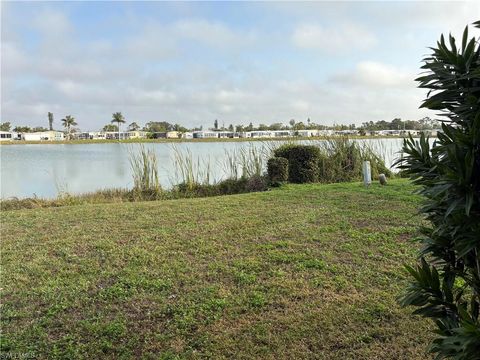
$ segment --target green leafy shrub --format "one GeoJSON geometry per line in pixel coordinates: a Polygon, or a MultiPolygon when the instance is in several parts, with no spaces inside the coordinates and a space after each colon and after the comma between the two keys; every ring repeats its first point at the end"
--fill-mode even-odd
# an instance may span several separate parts
{"type": "Polygon", "coordinates": [[[247,178],[243,177],[242,177],[238,179],[227,179],[222,181],[217,185],[219,189],[219,193],[226,195],[229,194],[236,194],[246,192],[246,187],[248,180],[247,178]]]}
{"type": "MultiPolygon", "coordinates": [[[[420,188],[420,192],[426,199],[421,211],[431,225],[422,228],[420,265],[406,268],[413,278],[410,286],[400,301],[403,306],[411,305],[419,308],[414,313],[434,320],[437,326],[435,338],[430,348],[438,359],[450,358],[462,360],[480,359],[480,326],[479,319],[480,297],[480,45],[480,39],[468,39],[468,27],[464,32],[461,44],[458,48],[452,35],[447,46],[443,34],[432,54],[425,58],[423,68],[428,72],[418,79],[420,88],[429,89],[429,95],[421,107],[441,111],[445,119],[442,124],[443,133],[438,134],[438,140],[431,147],[427,138],[422,136],[418,142],[411,138],[404,141],[403,149],[404,155],[398,162],[403,172],[407,173],[420,188]]],[[[475,25],[480,28],[480,21],[475,25]]]]}
{"type": "Polygon", "coordinates": [[[288,159],[289,159],[290,155],[291,149],[300,145],[297,145],[293,143],[287,143],[275,149],[274,150],[274,156],[277,157],[288,159]]]}
{"type": "Polygon", "coordinates": [[[288,144],[280,147],[274,151],[275,157],[282,157],[288,159],[288,180],[293,183],[302,183],[317,182],[319,177],[319,172],[320,150],[317,146],[307,145],[292,145],[288,144]]]}
{"type": "Polygon", "coordinates": [[[268,177],[270,182],[273,186],[277,186],[283,183],[288,181],[288,160],[283,157],[273,157],[268,160],[267,165],[267,169],[268,177]]]}

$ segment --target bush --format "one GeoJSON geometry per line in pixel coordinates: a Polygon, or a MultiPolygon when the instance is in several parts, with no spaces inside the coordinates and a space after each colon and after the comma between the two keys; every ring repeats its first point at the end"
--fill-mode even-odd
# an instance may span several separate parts
{"type": "Polygon", "coordinates": [[[247,192],[253,192],[264,191],[268,189],[268,182],[266,177],[257,175],[254,175],[248,179],[245,188],[247,192]]]}
{"type": "Polygon", "coordinates": [[[275,157],[284,158],[288,160],[289,158],[291,149],[300,145],[297,145],[292,143],[288,143],[279,147],[274,150],[274,155],[275,157]]]}
{"type": "Polygon", "coordinates": [[[277,186],[281,184],[288,181],[288,160],[283,157],[273,157],[268,160],[267,165],[267,171],[269,180],[272,186],[277,186]]]}
{"type": "MultiPolygon", "coordinates": [[[[448,119],[442,123],[443,133],[438,134],[438,140],[431,149],[427,138],[423,136],[417,142],[412,138],[405,140],[403,147],[404,157],[399,160],[400,168],[418,184],[425,199],[425,203],[421,210],[431,225],[422,228],[420,262],[416,267],[406,267],[412,278],[411,284],[400,301],[403,306],[411,305],[419,307],[414,313],[433,319],[437,326],[435,338],[430,348],[438,359],[451,358],[462,360],[478,359],[480,352],[480,325],[479,320],[480,298],[480,45],[480,39],[471,38],[468,42],[468,29],[465,28],[461,46],[457,48],[454,38],[450,35],[448,46],[442,36],[431,56],[425,58],[423,68],[429,72],[418,79],[421,88],[429,89],[429,95],[421,107],[443,112],[448,119]]],[[[480,21],[475,25],[480,28],[480,21]]]]}
{"type": "Polygon", "coordinates": [[[220,194],[226,195],[231,194],[235,194],[242,193],[247,191],[246,188],[248,179],[244,177],[239,178],[241,179],[228,179],[221,181],[218,185],[219,190],[220,194]]]}
{"type": "Polygon", "coordinates": [[[309,145],[289,145],[278,147],[274,152],[275,157],[282,157],[288,159],[288,180],[293,183],[300,183],[317,182],[319,178],[319,172],[320,150],[318,147],[309,145]]]}

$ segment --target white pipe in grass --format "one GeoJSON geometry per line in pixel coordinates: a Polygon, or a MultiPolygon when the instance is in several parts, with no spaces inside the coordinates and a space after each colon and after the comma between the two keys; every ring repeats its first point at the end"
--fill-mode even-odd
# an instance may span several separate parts
{"type": "Polygon", "coordinates": [[[369,186],[370,185],[372,181],[371,174],[371,169],[370,162],[368,161],[364,161],[363,164],[363,174],[364,184],[365,186],[369,186]]]}

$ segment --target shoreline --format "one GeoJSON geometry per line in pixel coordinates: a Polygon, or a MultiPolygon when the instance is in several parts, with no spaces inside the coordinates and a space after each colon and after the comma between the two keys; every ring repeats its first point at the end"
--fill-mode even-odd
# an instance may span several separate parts
{"type": "MultiPolygon", "coordinates": [[[[323,136],[319,137],[285,137],[263,138],[217,138],[195,139],[139,139],[117,140],[107,140],[103,139],[97,140],[79,140],[47,141],[31,141],[17,140],[0,142],[0,146],[21,145],[36,145],[40,144],[53,145],[67,145],[90,144],[98,144],[139,143],[194,143],[198,142],[202,143],[223,142],[242,142],[289,141],[322,140],[326,140],[338,138],[359,139],[405,139],[405,136],[329,136],[331,137],[323,136]]],[[[413,136],[414,138],[418,138],[420,136],[413,136]]]]}

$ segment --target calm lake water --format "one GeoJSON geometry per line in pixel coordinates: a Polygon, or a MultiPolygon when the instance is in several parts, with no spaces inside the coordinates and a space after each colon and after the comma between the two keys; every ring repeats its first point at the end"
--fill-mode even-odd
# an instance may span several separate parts
{"type": "MultiPolygon", "coordinates": [[[[52,144],[10,145],[0,147],[0,160],[1,198],[17,197],[21,198],[35,196],[49,198],[56,197],[60,191],[74,194],[83,193],[108,188],[131,188],[133,184],[129,159],[130,153],[138,151],[141,144],[102,143],[100,144],[52,144]]],[[[196,162],[198,158],[203,163],[209,163],[213,181],[218,180],[225,177],[225,163],[228,152],[251,146],[265,149],[279,142],[190,142],[188,143],[145,143],[144,147],[154,150],[157,156],[161,185],[167,188],[179,182],[175,173],[174,162],[174,146],[181,152],[191,151],[196,162]]],[[[367,143],[386,159],[388,166],[397,156],[402,144],[402,139],[378,139],[354,140],[367,143]]]]}

